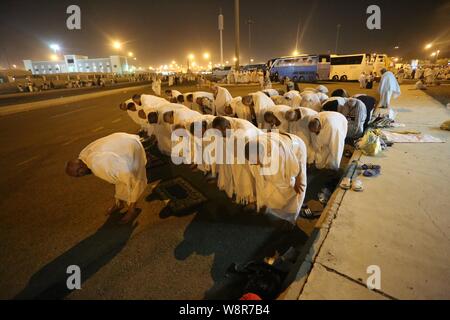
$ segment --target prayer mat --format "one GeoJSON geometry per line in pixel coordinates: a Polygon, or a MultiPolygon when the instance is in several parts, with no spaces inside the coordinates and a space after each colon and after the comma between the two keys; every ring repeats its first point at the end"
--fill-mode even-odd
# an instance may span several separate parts
{"type": "Polygon", "coordinates": [[[161,182],[155,190],[155,193],[159,195],[162,200],[169,200],[168,205],[169,209],[175,214],[188,211],[202,204],[208,200],[201,192],[196,189],[187,181],[181,177],[176,177],[176,178],[168,180],[161,182]]]}
{"type": "Polygon", "coordinates": [[[154,168],[162,166],[166,164],[167,164],[167,162],[162,156],[158,156],[148,152],[147,154],[148,156],[148,160],[149,164],[148,168],[154,168]]]}

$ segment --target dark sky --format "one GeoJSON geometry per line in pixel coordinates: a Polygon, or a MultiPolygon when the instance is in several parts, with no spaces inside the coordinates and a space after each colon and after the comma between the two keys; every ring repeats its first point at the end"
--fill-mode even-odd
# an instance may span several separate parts
{"type": "MultiPolygon", "coordinates": [[[[48,44],[54,42],[61,44],[65,53],[85,54],[91,57],[104,57],[115,53],[110,45],[111,39],[116,38],[126,42],[125,51],[134,51],[142,66],[166,64],[173,60],[184,63],[189,52],[195,53],[199,62],[203,51],[211,52],[213,63],[219,62],[219,38],[217,28],[217,15],[221,7],[225,18],[224,44],[225,60],[231,60],[234,55],[234,33],[233,0],[129,0],[125,1],[107,0],[0,0],[0,66],[7,67],[7,62],[22,66],[21,59],[48,59],[50,52],[48,44]],[[71,3],[81,6],[82,20],[82,30],[72,32],[66,28],[66,9],[71,3]]],[[[422,49],[425,43],[432,41],[440,42],[441,56],[449,55],[450,1],[430,0],[421,1],[403,0],[377,0],[281,0],[273,1],[241,0],[241,57],[245,63],[248,58],[248,28],[244,21],[250,16],[255,22],[252,28],[252,57],[257,61],[265,61],[273,57],[291,54],[294,49],[298,22],[300,18],[303,36],[300,44],[301,52],[316,53],[325,53],[329,50],[334,51],[337,23],[342,25],[339,45],[340,53],[363,52],[383,52],[394,55],[422,58],[429,54],[422,49]],[[366,9],[371,3],[381,6],[382,30],[371,31],[366,28],[366,9]],[[400,48],[393,50],[397,44],[400,48]]]]}

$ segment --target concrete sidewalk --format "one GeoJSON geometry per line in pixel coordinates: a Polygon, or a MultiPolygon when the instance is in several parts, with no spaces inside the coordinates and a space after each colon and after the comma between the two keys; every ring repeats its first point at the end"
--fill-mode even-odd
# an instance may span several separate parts
{"type": "Polygon", "coordinates": [[[306,300],[311,299],[450,299],[450,148],[449,144],[450,132],[439,130],[440,123],[450,118],[450,112],[441,104],[422,91],[412,90],[413,86],[402,86],[402,96],[393,102],[394,109],[398,112],[396,122],[407,124],[405,129],[417,130],[440,138],[447,143],[396,144],[377,157],[368,157],[356,152],[353,157],[363,163],[379,164],[382,168],[381,176],[373,178],[361,177],[365,188],[363,192],[337,190],[326,209],[325,215],[318,223],[316,237],[301,267],[296,279],[281,298],[306,300]],[[366,288],[366,282],[370,275],[366,269],[372,265],[379,266],[381,273],[381,289],[372,291],[366,288]]]}

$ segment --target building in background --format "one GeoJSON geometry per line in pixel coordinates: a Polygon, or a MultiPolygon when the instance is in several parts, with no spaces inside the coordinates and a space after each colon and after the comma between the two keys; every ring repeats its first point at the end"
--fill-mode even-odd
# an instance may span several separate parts
{"type": "Polygon", "coordinates": [[[91,59],[86,56],[78,55],[65,55],[63,60],[40,61],[24,60],[24,67],[34,75],[58,74],[61,73],[104,73],[125,74],[132,71],[132,67],[129,66],[127,58],[123,56],[111,56],[108,58],[97,58],[91,59]]]}

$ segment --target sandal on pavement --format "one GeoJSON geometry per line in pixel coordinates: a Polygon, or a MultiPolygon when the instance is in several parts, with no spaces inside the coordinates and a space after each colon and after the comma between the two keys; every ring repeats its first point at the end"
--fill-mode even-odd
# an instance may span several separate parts
{"type": "Polygon", "coordinates": [[[362,181],[359,179],[355,179],[352,183],[352,189],[353,191],[360,192],[364,190],[362,181]]]}
{"type": "Polygon", "coordinates": [[[341,188],[345,190],[347,190],[351,188],[351,178],[347,177],[344,177],[341,182],[340,185],[341,188]]]}
{"type": "Polygon", "coordinates": [[[372,164],[368,163],[370,164],[363,164],[361,167],[362,170],[372,169],[377,170],[381,170],[381,166],[380,165],[372,164]]]}
{"type": "Polygon", "coordinates": [[[313,219],[321,216],[321,212],[316,212],[311,210],[307,205],[303,205],[300,212],[300,216],[303,218],[308,219],[313,219]]]}
{"type": "Polygon", "coordinates": [[[380,174],[380,170],[378,169],[368,169],[363,172],[363,176],[368,177],[374,177],[379,175],[380,174]]]}

